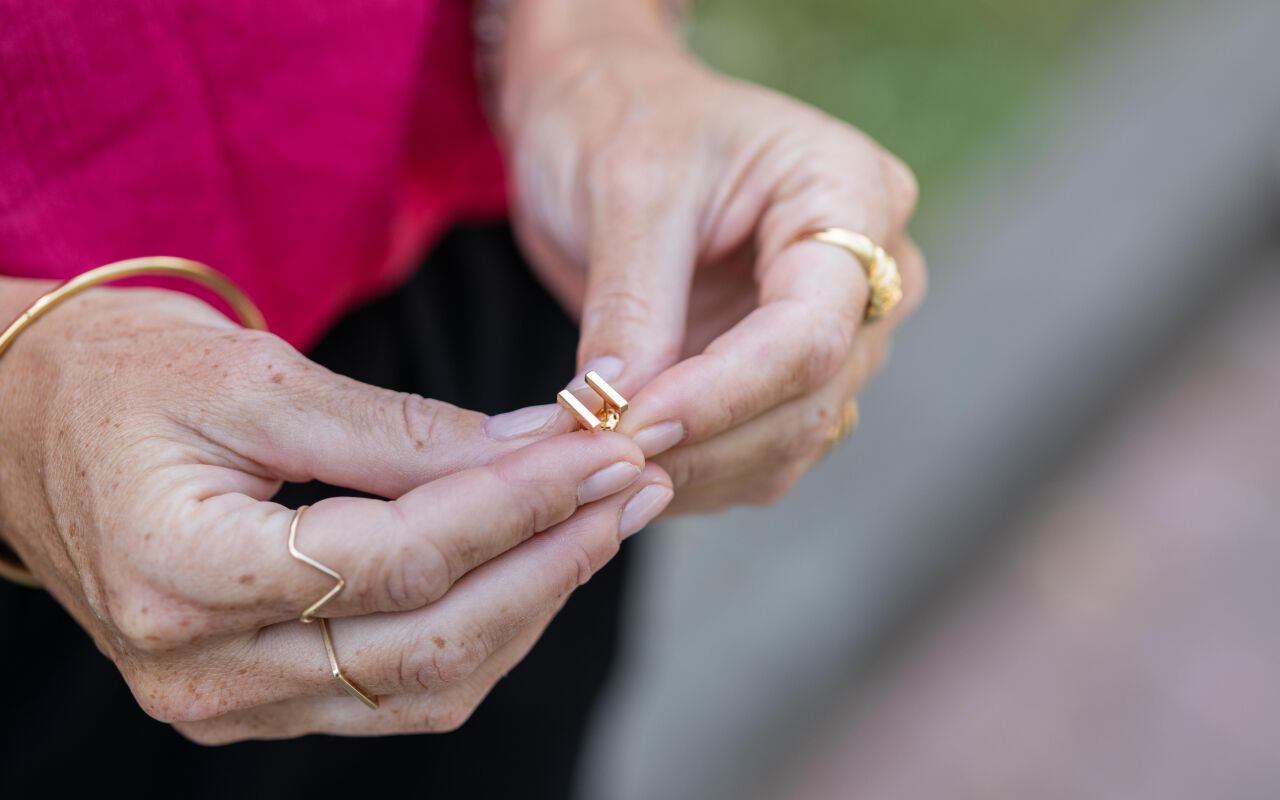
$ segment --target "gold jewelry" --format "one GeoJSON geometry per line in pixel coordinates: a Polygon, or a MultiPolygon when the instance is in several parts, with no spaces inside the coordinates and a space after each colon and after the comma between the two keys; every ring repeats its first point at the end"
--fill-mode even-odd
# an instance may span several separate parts
{"type": "MultiPolygon", "coordinates": [[[[163,276],[184,278],[208,288],[227,302],[245,327],[261,330],[266,330],[265,319],[259,310],[241,290],[225,276],[202,263],[187,259],[167,256],[155,256],[130,259],[111,263],[87,271],[68,280],[39,298],[0,334],[0,357],[10,348],[18,336],[39,318],[61,303],[90,288],[119,279],[144,276],[163,276]]],[[[19,584],[37,589],[42,585],[23,564],[0,556],[0,576],[19,584]]]]}
{"type": "Polygon", "coordinates": [[[297,549],[295,544],[298,526],[303,513],[310,506],[302,505],[294,513],[289,529],[288,548],[291,556],[335,579],[335,585],[317,601],[301,613],[300,621],[304,623],[319,622],[332,675],[342,688],[361,701],[371,709],[378,709],[379,698],[371,696],[349,678],[341,669],[337,661],[327,618],[315,616],[319,609],[340,592],[345,586],[345,580],[338,572],[304,554],[297,549]]]}
{"type": "Polygon", "coordinates": [[[901,279],[896,260],[867,236],[844,228],[830,227],[801,234],[794,239],[793,243],[808,239],[837,246],[854,255],[864,269],[869,283],[869,294],[864,316],[865,321],[872,321],[884,317],[901,301],[903,295],[901,279]]]}
{"type": "Polygon", "coordinates": [[[557,396],[558,403],[572,414],[585,429],[593,431],[599,430],[614,431],[619,423],[622,415],[630,406],[627,400],[594,371],[588,371],[585,376],[586,384],[603,400],[603,408],[597,413],[593,413],[571,392],[567,389],[560,391],[557,396]]]}
{"type": "Polygon", "coordinates": [[[856,399],[851,399],[843,406],[839,419],[833,427],[827,437],[823,452],[823,458],[836,446],[849,436],[857,427],[860,417],[860,412],[856,399]]]}

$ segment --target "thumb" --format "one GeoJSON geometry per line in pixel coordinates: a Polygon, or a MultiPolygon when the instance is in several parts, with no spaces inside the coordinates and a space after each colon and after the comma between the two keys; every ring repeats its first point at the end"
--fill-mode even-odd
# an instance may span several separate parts
{"type": "Polygon", "coordinates": [[[619,180],[591,212],[588,278],[581,319],[578,364],[580,373],[606,363],[613,377],[608,379],[625,394],[638,390],[652,378],[678,360],[682,349],[691,281],[697,253],[696,216],[686,203],[657,190],[633,188],[637,180],[619,180]]]}
{"type": "Polygon", "coordinates": [[[280,479],[292,482],[315,480],[387,498],[397,498],[415,487],[460,470],[489,463],[532,442],[576,429],[576,422],[554,403],[529,407],[493,417],[436,400],[368,385],[332,372],[304,358],[296,369],[274,368],[278,381],[267,395],[242,404],[220,424],[224,439],[235,451],[280,479]]]}

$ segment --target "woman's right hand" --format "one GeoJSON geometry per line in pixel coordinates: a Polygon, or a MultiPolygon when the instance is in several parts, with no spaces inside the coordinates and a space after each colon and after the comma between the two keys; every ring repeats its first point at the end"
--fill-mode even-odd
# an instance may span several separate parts
{"type": "MultiPolygon", "coordinates": [[[[621,434],[573,432],[569,416],[549,405],[491,417],[428,399],[361,384],[323,369],[273,335],[238,328],[206,304],[181,293],[149,289],[94,289],[39,319],[0,361],[0,534],[119,669],[143,710],[198,742],[214,743],[322,732],[356,735],[449,730],[462,723],[498,679],[522,658],[568,595],[614,555],[621,540],[658,514],[670,499],[670,479],[621,434]],[[314,479],[395,500],[348,497],[321,500],[301,517],[297,548],[344,575],[347,587],[324,607],[343,672],[383,701],[375,712],[345,694],[330,673],[319,629],[299,622],[299,614],[334,585],[330,578],[290,557],[286,543],[293,511],[270,501],[283,482],[314,479]]],[[[0,281],[0,295],[13,304],[48,288],[33,281],[0,281]]]]}

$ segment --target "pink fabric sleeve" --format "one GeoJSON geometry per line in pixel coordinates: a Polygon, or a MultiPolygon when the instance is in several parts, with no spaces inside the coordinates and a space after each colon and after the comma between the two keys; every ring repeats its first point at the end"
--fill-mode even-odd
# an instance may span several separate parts
{"type": "Polygon", "coordinates": [[[161,254],[199,259],[229,275],[262,307],[274,332],[305,349],[347,308],[398,283],[442,229],[463,218],[497,217],[506,212],[502,159],[479,106],[473,79],[469,4],[458,0],[389,0],[355,3],[330,0],[187,0],[183,2],[14,0],[0,6],[0,274],[62,278],[120,258],[161,254]]]}

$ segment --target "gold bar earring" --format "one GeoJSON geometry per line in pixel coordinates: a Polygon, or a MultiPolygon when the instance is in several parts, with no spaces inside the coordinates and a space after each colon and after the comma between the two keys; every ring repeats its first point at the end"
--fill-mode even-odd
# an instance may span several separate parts
{"type": "Polygon", "coordinates": [[[586,383],[602,400],[603,406],[599,412],[593,412],[567,389],[560,391],[557,396],[558,403],[572,414],[585,429],[593,431],[602,430],[611,431],[615,430],[620,421],[622,414],[630,407],[627,400],[594,371],[588,371],[585,376],[586,383]]]}

